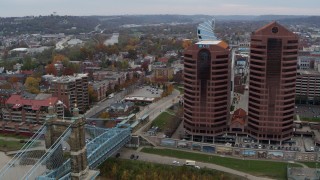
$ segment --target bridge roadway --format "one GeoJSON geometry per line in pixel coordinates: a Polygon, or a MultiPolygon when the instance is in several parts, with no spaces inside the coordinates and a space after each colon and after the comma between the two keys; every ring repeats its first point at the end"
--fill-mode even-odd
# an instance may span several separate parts
{"type": "MultiPolygon", "coordinates": [[[[71,175],[71,170],[72,166],[71,159],[65,160],[63,164],[59,166],[59,168],[51,170],[47,169],[46,164],[53,165],[56,163],[60,163],[60,159],[51,159],[54,157],[60,158],[62,156],[57,156],[56,152],[61,153],[62,151],[62,143],[70,137],[71,131],[69,127],[50,148],[49,150],[44,148],[44,140],[40,143],[42,146],[35,147],[31,147],[24,149],[22,153],[21,150],[17,151],[10,152],[7,154],[27,153],[27,155],[23,154],[13,161],[6,164],[7,170],[2,171],[1,177],[5,179],[20,179],[23,177],[30,179],[33,179],[37,177],[41,179],[56,178],[69,179],[71,175]],[[28,154],[29,152],[33,152],[38,150],[42,150],[46,152],[41,158],[33,154],[28,154]],[[29,163],[35,161],[31,164],[21,164],[21,162],[29,163]]],[[[83,130],[87,131],[86,133],[92,134],[92,140],[86,144],[87,148],[87,152],[86,154],[88,165],[90,169],[88,173],[90,174],[85,177],[90,179],[94,177],[99,173],[94,169],[115,153],[127,143],[131,138],[131,128],[115,128],[109,129],[101,128],[93,126],[86,125],[83,130]]],[[[39,140],[34,140],[32,144],[37,142],[39,140]]]]}
{"type": "MultiPolygon", "coordinates": [[[[122,147],[130,140],[131,134],[129,129],[123,130],[106,130],[106,133],[98,136],[94,139],[88,143],[88,152],[87,156],[88,160],[88,164],[90,168],[94,168],[103,162],[114,153],[122,147]]],[[[171,95],[162,99],[157,102],[150,105],[137,114],[137,118],[147,114],[149,115],[150,121],[135,133],[140,135],[140,134],[153,120],[156,117],[162,112],[169,107],[178,100],[179,92],[175,90],[171,95]]],[[[41,165],[34,171],[39,172],[46,172],[45,167],[41,165]]],[[[64,167],[61,172],[66,172],[67,169],[69,169],[69,166],[64,167]]],[[[35,148],[29,150],[43,150],[43,148],[35,148]]],[[[50,172],[50,174],[55,174],[54,171],[61,171],[58,169],[50,172]]],[[[124,95],[120,94],[116,94],[118,98],[124,95]]],[[[68,177],[70,173],[68,173],[64,176],[68,177]]],[[[102,111],[105,107],[101,107],[102,111]]],[[[119,99],[115,98],[114,101],[119,99]]],[[[41,177],[47,177],[45,175],[41,177]]],[[[106,103],[110,103],[109,101],[106,103]]],[[[91,113],[94,114],[96,113],[91,113]]]]}

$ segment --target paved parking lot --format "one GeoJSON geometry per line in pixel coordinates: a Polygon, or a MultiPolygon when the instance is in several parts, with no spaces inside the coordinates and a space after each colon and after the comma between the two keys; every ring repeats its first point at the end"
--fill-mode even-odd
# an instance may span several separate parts
{"type": "Polygon", "coordinates": [[[248,97],[249,91],[247,90],[245,90],[244,94],[234,93],[237,100],[236,101],[234,104],[235,108],[233,109],[236,110],[240,108],[241,108],[247,112],[248,112],[248,97]]]}
{"type": "Polygon", "coordinates": [[[320,118],[320,106],[316,105],[296,105],[295,111],[297,115],[298,114],[301,117],[315,118],[316,117],[320,118]]]}
{"type": "Polygon", "coordinates": [[[152,98],[156,98],[161,97],[162,92],[163,92],[162,88],[146,86],[141,86],[136,88],[139,88],[136,90],[131,94],[129,95],[132,96],[145,97],[152,98]]]}
{"type": "MultiPolygon", "coordinates": [[[[314,145],[314,140],[310,137],[293,137],[291,141],[285,142],[284,141],[281,145],[279,144],[273,144],[259,143],[255,140],[249,137],[233,137],[236,139],[236,143],[232,144],[233,147],[246,148],[261,150],[278,150],[285,151],[306,152],[311,152],[320,151],[320,149],[314,145]]],[[[219,144],[223,145],[224,144],[218,143],[219,144]]]]}

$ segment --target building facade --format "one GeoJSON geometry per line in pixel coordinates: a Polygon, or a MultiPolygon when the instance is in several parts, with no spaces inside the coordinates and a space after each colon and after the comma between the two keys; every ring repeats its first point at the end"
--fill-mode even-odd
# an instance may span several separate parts
{"type": "Polygon", "coordinates": [[[314,104],[319,105],[320,103],[320,90],[319,92],[320,86],[320,72],[313,70],[298,70],[296,84],[296,103],[299,104],[314,104]]]}
{"type": "Polygon", "coordinates": [[[71,111],[76,105],[79,109],[80,113],[85,113],[86,111],[89,107],[88,84],[88,75],[86,74],[77,74],[73,76],[68,76],[54,77],[52,78],[51,83],[50,89],[53,95],[53,96],[58,97],[59,100],[62,101],[66,108],[71,112],[71,111]]]}
{"type": "Polygon", "coordinates": [[[250,70],[249,93],[248,116],[248,123],[247,132],[253,137],[258,140],[279,141],[290,139],[293,134],[293,122],[295,103],[295,88],[297,68],[298,38],[295,34],[291,32],[276,22],[273,22],[253,32],[251,37],[250,58],[250,70]]]}
{"type": "Polygon", "coordinates": [[[153,71],[154,69],[154,74],[153,81],[156,82],[168,82],[168,81],[173,79],[173,77],[174,69],[170,67],[168,68],[154,68],[153,71]]]}
{"type": "Polygon", "coordinates": [[[51,106],[54,108],[54,112],[60,117],[64,116],[63,115],[63,104],[59,101],[57,97],[51,97],[51,95],[45,94],[38,94],[35,98],[29,99],[31,98],[26,98],[21,95],[14,94],[7,100],[4,108],[2,108],[3,121],[0,124],[0,131],[5,132],[19,133],[26,134],[33,134],[44,122],[48,113],[48,107],[51,106]]]}
{"type": "Polygon", "coordinates": [[[108,80],[104,80],[102,81],[96,81],[92,83],[92,86],[94,90],[97,95],[97,100],[100,101],[106,98],[107,96],[106,97],[107,92],[115,88],[114,87],[113,81],[108,80]]]}
{"type": "Polygon", "coordinates": [[[184,96],[184,125],[186,133],[191,136],[193,140],[197,141],[212,142],[214,136],[222,134],[228,130],[227,125],[229,120],[230,106],[230,60],[229,56],[230,52],[228,44],[222,41],[201,41],[187,48],[184,53],[184,89],[185,87],[184,96]]]}

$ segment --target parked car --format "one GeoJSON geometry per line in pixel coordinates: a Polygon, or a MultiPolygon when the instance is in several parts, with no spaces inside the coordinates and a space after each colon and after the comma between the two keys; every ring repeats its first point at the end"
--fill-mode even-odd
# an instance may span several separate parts
{"type": "Polygon", "coordinates": [[[131,154],[130,159],[134,159],[135,155],[133,154],[131,154]]]}

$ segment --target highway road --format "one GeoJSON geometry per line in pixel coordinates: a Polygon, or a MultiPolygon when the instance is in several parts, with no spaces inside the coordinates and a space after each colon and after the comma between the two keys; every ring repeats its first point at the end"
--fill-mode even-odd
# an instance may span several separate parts
{"type": "Polygon", "coordinates": [[[175,88],[171,95],[168,96],[163,98],[158,101],[151,104],[145,107],[143,110],[136,114],[136,117],[137,119],[141,117],[146,114],[149,115],[149,122],[147,123],[135,132],[134,134],[137,135],[143,136],[143,132],[145,128],[149,126],[157,116],[158,116],[164,111],[175,103],[179,101],[180,92],[177,90],[175,88]]]}
{"type": "Polygon", "coordinates": [[[103,111],[113,103],[117,101],[118,101],[122,100],[125,96],[133,92],[134,88],[135,90],[137,86],[137,84],[136,84],[129,87],[124,90],[117,93],[116,92],[113,98],[103,100],[99,102],[95,105],[89,110],[86,112],[84,116],[88,118],[92,118],[96,117],[99,113],[103,111]]]}
{"type": "Polygon", "coordinates": [[[68,36],[66,37],[60,41],[56,43],[56,48],[57,50],[61,50],[64,49],[64,45],[63,44],[67,42],[69,39],[70,41],[71,36],[68,36]]]}

